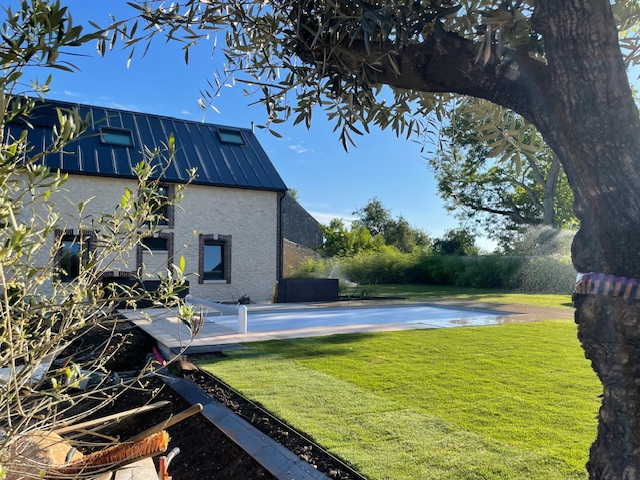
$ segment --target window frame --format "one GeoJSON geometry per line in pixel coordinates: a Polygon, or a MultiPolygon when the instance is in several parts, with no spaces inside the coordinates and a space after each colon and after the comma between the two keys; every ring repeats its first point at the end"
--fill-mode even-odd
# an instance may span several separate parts
{"type": "Polygon", "coordinates": [[[218,128],[217,131],[220,142],[225,144],[242,146],[247,144],[246,140],[241,130],[237,129],[229,128],[218,128]],[[230,138],[230,137],[234,137],[238,139],[237,141],[230,138]]]}
{"type": "Polygon", "coordinates": [[[198,284],[217,283],[231,283],[231,261],[232,239],[231,235],[209,235],[199,234],[199,272],[198,284]],[[204,264],[205,258],[205,248],[207,244],[220,245],[222,248],[222,262],[223,278],[219,279],[211,279],[205,278],[204,264]]]}
{"type": "MultiPolygon", "coordinates": [[[[161,233],[156,233],[151,236],[145,238],[158,238],[166,240],[167,250],[157,250],[149,249],[153,252],[162,252],[167,251],[167,268],[173,263],[174,257],[174,234],[171,232],[168,233],[164,232],[159,232],[161,233]]],[[[140,271],[144,262],[144,254],[149,252],[145,246],[141,244],[138,244],[136,252],[136,270],[140,271]]]]}
{"type": "Polygon", "coordinates": [[[131,148],[134,146],[133,139],[133,132],[129,129],[120,128],[114,127],[100,127],[100,140],[101,144],[119,147],[131,148]],[[127,135],[129,140],[127,143],[123,143],[116,141],[110,141],[105,138],[105,135],[127,135]]]}
{"type": "Polygon", "coordinates": [[[63,242],[70,241],[78,245],[85,245],[78,253],[81,253],[80,257],[82,260],[78,268],[78,275],[71,277],[69,273],[63,274],[62,271],[58,272],[57,279],[63,283],[71,283],[78,277],[82,269],[82,265],[87,263],[91,254],[96,248],[96,242],[97,238],[94,232],[90,231],[82,231],[77,232],[73,230],[55,230],[55,241],[60,243],[60,248],[56,251],[54,261],[57,268],[63,269],[61,262],[64,256],[63,242]]]}
{"type": "Polygon", "coordinates": [[[168,238],[165,236],[156,235],[158,236],[149,236],[142,239],[142,247],[147,251],[155,252],[156,251],[169,251],[168,244],[168,238]],[[163,246],[165,248],[156,248],[159,246],[163,246]]]}

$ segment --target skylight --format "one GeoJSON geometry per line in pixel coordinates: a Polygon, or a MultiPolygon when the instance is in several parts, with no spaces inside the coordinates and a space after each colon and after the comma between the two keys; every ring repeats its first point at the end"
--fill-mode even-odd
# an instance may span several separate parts
{"type": "Polygon", "coordinates": [[[112,145],[128,147],[133,147],[133,142],[131,132],[130,130],[119,129],[102,127],[100,130],[100,138],[102,143],[112,145]]]}
{"type": "Polygon", "coordinates": [[[218,132],[221,142],[230,144],[241,145],[245,144],[245,142],[241,132],[237,130],[223,129],[218,129],[218,132]]]}

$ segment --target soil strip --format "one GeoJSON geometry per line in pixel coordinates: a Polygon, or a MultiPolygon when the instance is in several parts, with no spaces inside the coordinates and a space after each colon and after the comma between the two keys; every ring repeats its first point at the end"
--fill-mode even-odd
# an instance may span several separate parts
{"type": "Polygon", "coordinates": [[[366,480],[366,478],[346,463],[328,452],[298,431],[242,395],[224,382],[207,372],[200,371],[189,376],[208,396],[213,398],[258,429],[319,470],[326,474],[330,478],[336,480],[366,480]]]}
{"type": "Polygon", "coordinates": [[[299,480],[329,480],[329,478],[279,444],[250,425],[227,408],[217,402],[203,392],[195,383],[188,379],[169,376],[165,376],[161,378],[187,401],[192,404],[203,403],[202,414],[272,474],[280,480],[292,479],[299,480]]]}

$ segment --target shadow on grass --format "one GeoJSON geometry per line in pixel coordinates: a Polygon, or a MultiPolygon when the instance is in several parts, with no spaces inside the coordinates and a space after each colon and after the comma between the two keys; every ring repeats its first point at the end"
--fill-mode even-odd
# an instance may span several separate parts
{"type": "Polygon", "coordinates": [[[347,333],[327,336],[268,341],[248,344],[246,349],[193,356],[192,361],[196,364],[202,364],[239,359],[259,359],[267,355],[277,354],[288,359],[305,358],[317,358],[327,356],[335,356],[347,354],[350,350],[334,347],[359,343],[377,334],[375,333],[347,333]]]}

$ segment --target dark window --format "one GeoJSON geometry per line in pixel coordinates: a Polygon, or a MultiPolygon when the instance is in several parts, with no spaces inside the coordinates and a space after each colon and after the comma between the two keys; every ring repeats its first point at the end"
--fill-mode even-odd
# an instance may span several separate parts
{"type": "Polygon", "coordinates": [[[89,249],[89,237],[83,237],[72,235],[63,235],[61,242],[61,248],[58,253],[59,260],[58,265],[61,269],[60,280],[64,282],[68,282],[77,278],[80,272],[81,265],[87,262],[89,249]]]}
{"type": "Polygon", "coordinates": [[[112,145],[118,146],[133,147],[133,142],[131,132],[130,130],[123,130],[111,128],[106,128],[104,127],[100,129],[100,137],[102,143],[112,145]]]}
{"type": "Polygon", "coordinates": [[[221,143],[227,143],[232,144],[241,145],[245,144],[245,142],[241,132],[236,130],[218,129],[218,133],[220,137],[221,143]]]}
{"type": "MultiPolygon", "coordinates": [[[[170,223],[169,218],[170,220],[169,205],[165,203],[154,213],[159,214],[160,218],[158,220],[158,225],[169,225],[170,223]]],[[[159,188],[160,192],[159,193],[165,197],[163,202],[166,202],[168,197],[170,193],[168,185],[160,185],[159,188]]]]}
{"type": "Polygon", "coordinates": [[[207,240],[204,242],[203,257],[203,279],[208,280],[225,280],[224,257],[224,242],[207,240]]]}
{"type": "Polygon", "coordinates": [[[199,277],[198,282],[201,284],[207,281],[226,281],[226,283],[231,283],[232,257],[232,235],[225,235],[201,234],[199,237],[199,258],[198,267],[199,277]]]}
{"type": "Polygon", "coordinates": [[[168,242],[167,238],[148,237],[143,239],[142,243],[148,250],[155,251],[168,251],[168,242]]]}
{"type": "Polygon", "coordinates": [[[143,266],[145,253],[150,254],[149,250],[152,252],[160,252],[166,255],[168,264],[172,264],[173,260],[174,240],[173,233],[163,233],[156,233],[153,237],[147,237],[143,239],[142,244],[137,247],[136,258],[136,269],[138,270],[143,266]]]}

